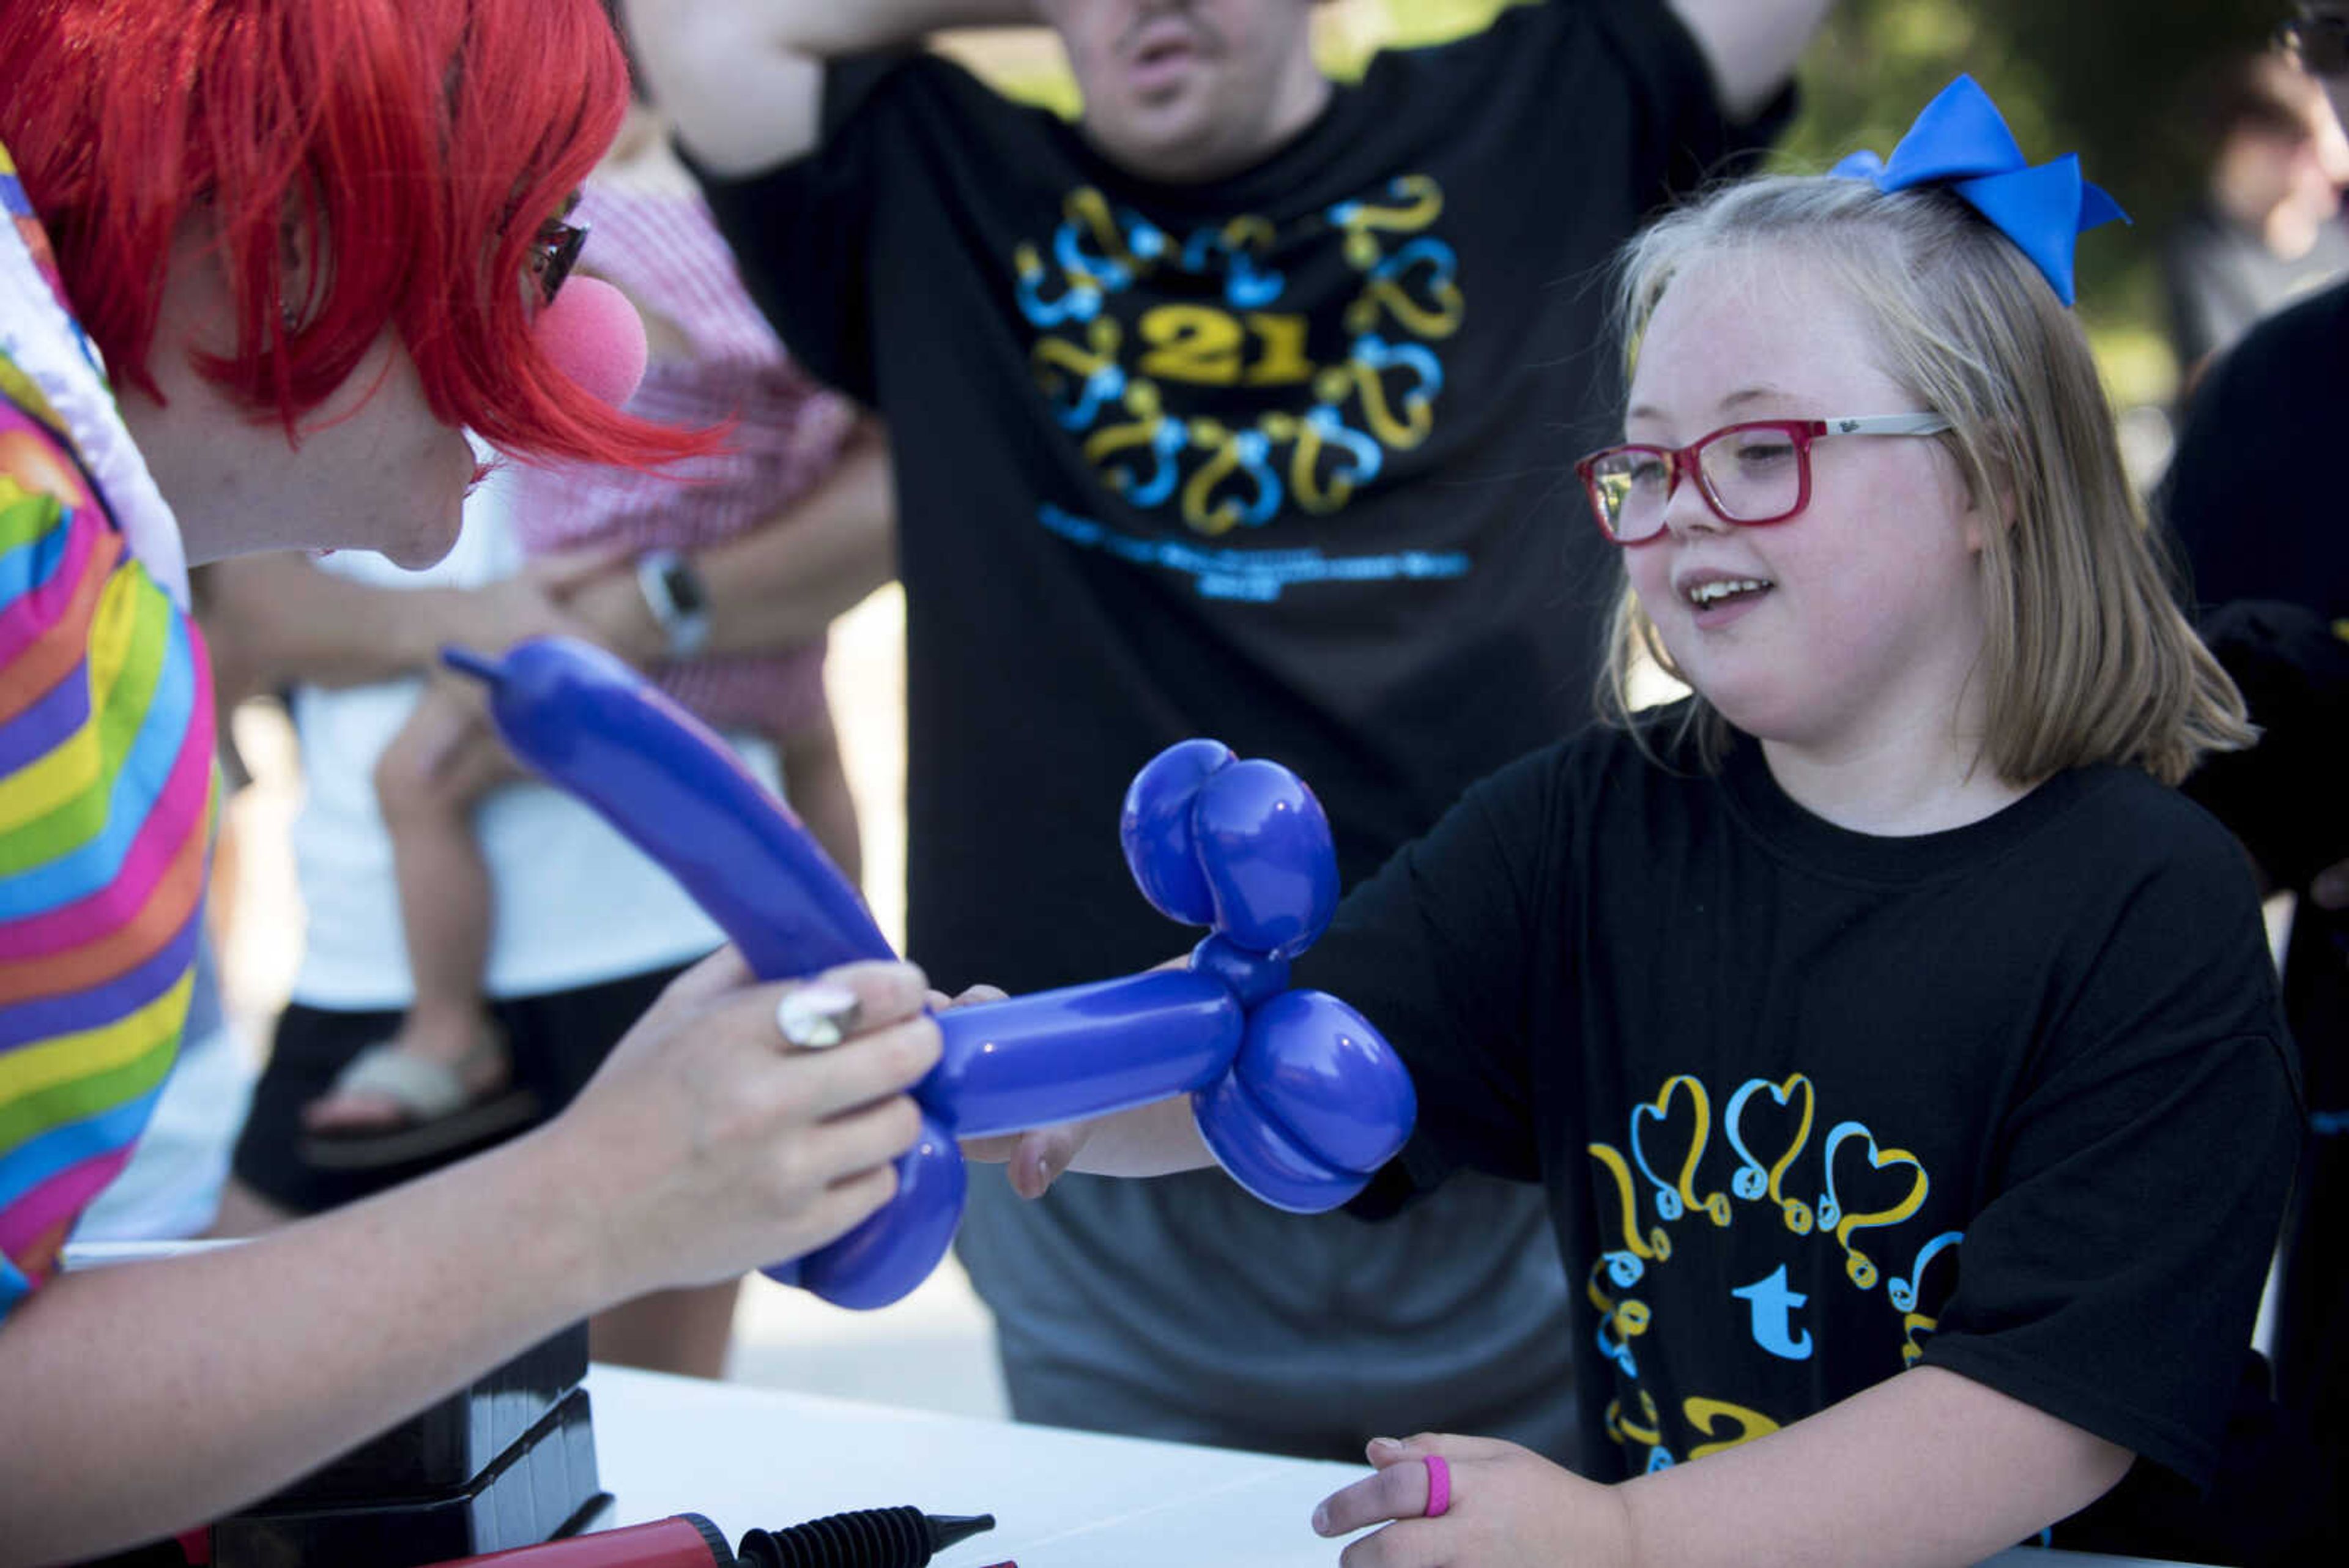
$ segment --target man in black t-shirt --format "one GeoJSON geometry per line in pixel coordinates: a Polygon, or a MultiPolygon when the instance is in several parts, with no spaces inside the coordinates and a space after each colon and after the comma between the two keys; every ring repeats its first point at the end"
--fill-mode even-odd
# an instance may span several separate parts
{"type": "MultiPolygon", "coordinates": [[[[1644,214],[1754,147],[1826,0],[1556,0],[1514,6],[1475,38],[1380,57],[1359,86],[1332,85],[1311,57],[1309,0],[781,0],[735,5],[629,0],[635,44],[762,303],[807,367],[880,410],[892,427],[908,622],[909,949],[939,984],[1037,989],[1141,968],[1187,944],[1132,888],[1116,846],[1115,812],[1133,771],[1170,742],[1201,733],[1296,767],[1328,807],[1350,885],[1431,824],[1469,782],[1587,719],[1613,563],[1570,494],[1569,459],[1613,429],[1619,379],[1604,342],[1605,265],[1644,214]],[[907,47],[937,26],[1040,20],[1059,31],[1085,98],[1077,124],[1007,102],[955,65],[907,47]]],[[[1028,1419],[1350,1458],[1371,1430],[1442,1426],[1501,1433],[1570,1459],[1569,1345],[1558,1266],[1537,1194],[1464,1181],[1373,1237],[1348,1217],[1283,1217],[1208,1175],[1148,1184],[1061,1183],[1047,1204],[1019,1205],[999,1180],[975,1182],[961,1252],[997,1317],[1015,1412],[1028,1419]]]]}

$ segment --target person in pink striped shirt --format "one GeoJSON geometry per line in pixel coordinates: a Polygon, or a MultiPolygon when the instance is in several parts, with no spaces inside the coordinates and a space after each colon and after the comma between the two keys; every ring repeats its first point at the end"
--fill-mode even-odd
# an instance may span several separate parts
{"type": "MultiPolygon", "coordinates": [[[[584,192],[572,219],[595,234],[580,266],[623,289],[647,322],[651,360],[628,412],[681,429],[730,425],[723,449],[656,472],[589,464],[524,468],[515,475],[512,522],[536,578],[675,698],[719,730],[771,743],[790,798],[828,854],[854,881],[862,874],[856,819],[823,687],[825,633],[779,643],[761,623],[712,613],[712,573],[697,565],[698,553],[798,521],[795,514],[856,441],[872,439],[851,401],[820,387],[796,367],[745,289],[694,182],[674,157],[665,126],[640,103],[584,192]]],[[[431,683],[375,769],[378,799],[391,842],[414,998],[396,1035],[359,1053],[302,1116],[306,1133],[355,1158],[389,1132],[403,1160],[435,1122],[448,1127],[454,1146],[481,1137],[480,1113],[500,1103],[512,1077],[512,1053],[484,994],[492,922],[492,871],[473,832],[472,813],[487,792],[523,775],[486,725],[476,691],[442,677],[431,683]]]]}

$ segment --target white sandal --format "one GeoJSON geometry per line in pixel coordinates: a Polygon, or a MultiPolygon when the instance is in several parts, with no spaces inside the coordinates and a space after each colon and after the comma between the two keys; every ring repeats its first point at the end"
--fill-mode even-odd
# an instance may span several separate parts
{"type": "Polygon", "coordinates": [[[494,1054],[502,1064],[511,1062],[504,1033],[493,1021],[484,1019],[481,1034],[464,1058],[453,1064],[405,1051],[389,1040],[362,1049],[337,1075],[326,1097],[354,1094],[381,1096],[398,1106],[400,1121],[346,1128],[304,1129],[301,1152],[306,1162],[320,1168],[363,1169],[421,1161],[482,1143],[529,1120],[539,1110],[536,1095],[508,1083],[482,1093],[468,1088],[464,1074],[485,1054],[494,1054]]]}

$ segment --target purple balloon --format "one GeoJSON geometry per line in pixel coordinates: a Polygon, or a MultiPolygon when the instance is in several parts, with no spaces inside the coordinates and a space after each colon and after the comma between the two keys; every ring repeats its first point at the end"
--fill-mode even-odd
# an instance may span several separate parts
{"type": "MultiPolygon", "coordinates": [[[[1288,962],[1325,929],[1336,901],[1336,871],[1325,818],[1309,789],[1277,763],[1237,761],[1226,747],[1203,739],[1175,745],[1143,768],[1126,796],[1120,839],[1146,898],[1174,920],[1217,929],[1195,948],[1190,966],[958,1009],[939,1015],[942,1059],[913,1092],[926,1112],[920,1141],[897,1161],[900,1190],[884,1209],[831,1245],[765,1271],[845,1307],[880,1307],[913,1290],[943,1256],[960,1218],[967,1177],[955,1140],[1102,1115],[1190,1091],[1202,1135],[1235,1178],[1269,1203],[1306,1212],[1343,1203],[1408,1135],[1415,1107],[1407,1072],[1360,1014],[1320,993],[1287,992],[1288,962]]],[[[490,685],[492,715],[509,747],[671,872],[767,980],[797,977],[854,960],[894,957],[862,901],[787,808],[745,771],[720,740],[615,658],[573,639],[542,638],[515,646],[501,661],[450,649],[443,659],[490,685]]]]}
{"type": "Polygon", "coordinates": [[[1329,993],[1301,989],[1278,995],[1254,1011],[1233,1072],[1254,1103],[1266,1110],[1297,1146],[1334,1168],[1366,1175],[1397,1154],[1416,1119],[1415,1089],[1382,1037],[1356,1010],[1329,993]]]}
{"type": "Polygon", "coordinates": [[[1164,971],[950,1010],[936,1016],[945,1043],[940,1062],[916,1092],[961,1137],[993,1136],[1130,1108],[1193,1089],[1226,1072],[1238,1051],[1246,1018],[1231,991],[1212,977],[1183,971],[1164,971]]]}
{"type": "Polygon", "coordinates": [[[1217,742],[1195,738],[1171,746],[1146,763],[1129,786],[1121,813],[1120,837],[1129,868],[1145,898],[1163,914],[1183,925],[1206,926],[1215,923],[1215,905],[1200,864],[1191,815],[1200,787],[1208,777],[1235,763],[1234,753],[1217,742]]]}
{"type": "Polygon", "coordinates": [[[1227,1075],[1193,1096],[1194,1123],[1221,1168],[1255,1197],[1271,1206],[1293,1213],[1321,1213],[1349,1201],[1367,1185],[1369,1175],[1340,1169],[1300,1148],[1245,1088],[1235,1075],[1227,1075]]]}
{"type": "Polygon", "coordinates": [[[1200,786],[1192,816],[1199,865],[1213,899],[1216,930],[1241,949],[1291,959],[1311,945],[1329,923],[1338,903],[1338,875],[1328,822],[1317,799],[1292,772],[1272,762],[1251,758],[1220,770],[1200,786]]]}
{"type": "Polygon", "coordinates": [[[1189,961],[1189,969],[1200,974],[1210,975],[1226,986],[1245,1008],[1252,1010],[1288,988],[1290,961],[1245,950],[1222,933],[1212,933],[1194,946],[1189,961]]]}
{"type": "Polygon", "coordinates": [[[765,1267],[761,1272],[781,1283],[803,1288],[843,1308],[872,1311],[899,1300],[933,1272],[950,1244],[965,1206],[967,1167],[954,1137],[926,1115],[916,1145],[895,1161],[899,1186],[891,1201],[836,1241],[801,1258],[765,1267]]]}
{"type": "Polygon", "coordinates": [[[600,649],[574,639],[526,639],[496,661],[457,649],[443,650],[446,663],[489,684],[491,714],[510,749],[552,782],[584,802],[672,876],[741,950],[754,972],[765,979],[792,978],[854,961],[896,957],[861,898],[793,815],[701,722],[644,680],[631,667],[600,649]]]}

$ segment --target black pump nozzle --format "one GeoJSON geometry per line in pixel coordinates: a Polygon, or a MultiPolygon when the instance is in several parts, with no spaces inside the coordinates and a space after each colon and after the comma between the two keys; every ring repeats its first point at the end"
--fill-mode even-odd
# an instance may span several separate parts
{"type": "Polygon", "coordinates": [[[909,1506],[835,1514],[775,1532],[752,1531],[743,1537],[737,1552],[743,1568],[926,1568],[936,1552],[995,1527],[994,1516],[933,1516],[909,1506]]]}

